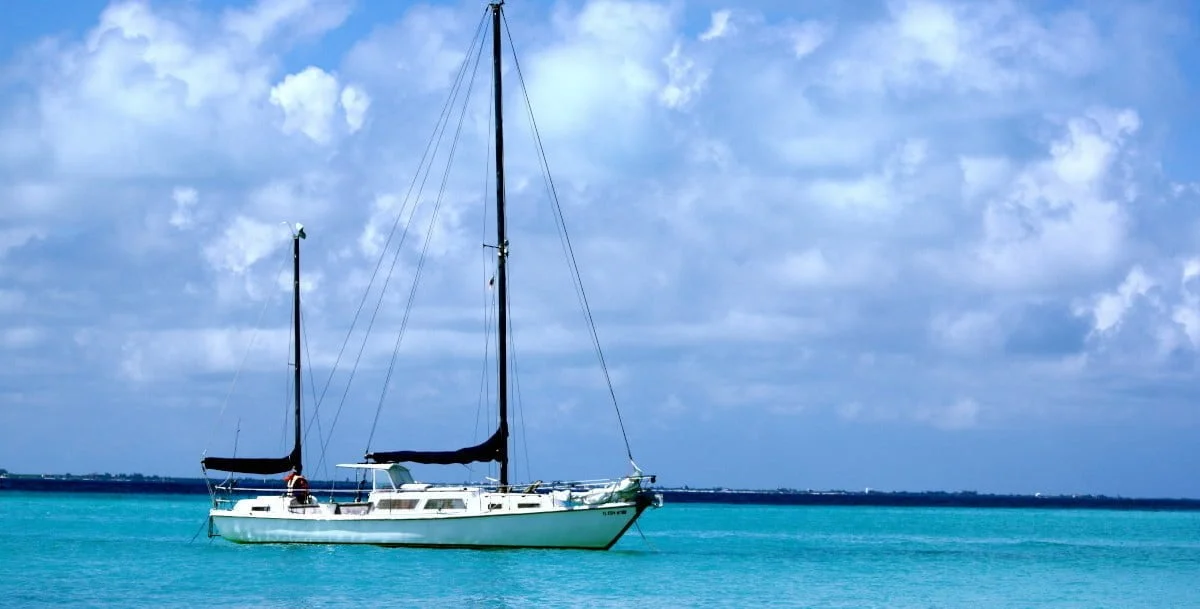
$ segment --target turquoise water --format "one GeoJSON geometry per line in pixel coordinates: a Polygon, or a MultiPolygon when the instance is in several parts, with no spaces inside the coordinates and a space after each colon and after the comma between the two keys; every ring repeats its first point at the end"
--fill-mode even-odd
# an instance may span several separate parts
{"type": "Polygon", "coordinates": [[[832,607],[1200,607],[1200,513],[917,508],[786,507],[669,505],[642,517],[645,540],[633,528],[611,552],[433,550],[335,546],[239,546],[201,536],[189,543],[203,522],[208,499],[203,496],[134,496],[1,492],[0,503],[0,607],[28,607],[428,607],[755,606],[832,607]]]}

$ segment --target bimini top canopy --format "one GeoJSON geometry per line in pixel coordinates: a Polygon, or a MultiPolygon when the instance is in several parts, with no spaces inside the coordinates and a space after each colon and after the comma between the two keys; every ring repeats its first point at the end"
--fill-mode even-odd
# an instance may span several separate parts
{"type": "Polygon", "coordinates": [[[351,463],[347,464],[337,464],[336,467],[354,469],[381,471],[386,472],[393,486],[398,489],[404,484],[413,484],[414,480],[409,469],[403,465],[398,463],[351,463]]]}

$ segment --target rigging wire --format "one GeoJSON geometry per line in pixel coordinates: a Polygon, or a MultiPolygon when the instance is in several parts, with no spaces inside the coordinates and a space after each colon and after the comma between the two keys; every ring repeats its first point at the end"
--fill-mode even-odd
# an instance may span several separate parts
{"type": "MultiPolygon", "coordinates": [[[[481,225],[481,267],[485,278],[489,278],[483,287],[484,333],[484,348],[479,397],[472,439],[479,440],[479,430],[483,406],[491,398],[489,367],[491,328],[492,320],[495,313],[495,294],[491,279],[495,277],[498,262],[494,260],[490,266],[487,242],[489,210],[489,191],[491,166],[492,138],[485,138],[486,142],[484,179],[483,184],[482,205],[483,221],[481,225]]],[[[494,123],[494,104],[486,104],[488,108],[487,133],[491,133],[494,123]]],[[[494,97],[495,83],[493,78],[491,82],[491,93],[488,97],[494,97]]],[[[472,465],[466,465],[467,469],[473,476],[474,472],[472,465]]]]}
{"type": "MultiPolygon", "coordinates": [[[[238,445],[240,437],[240,429],[241,419],[239,416],[235,431],[235,435],[232,453],[232,457],[237,458],[237,453],[238,445]]],[[[226,472],[226,477],[223,483],[228,483],[233,480],[234,472],[226,472]]],[[[206,486],[208,483],[208,479],[205,475],[206,486]]]]}
{"type": "Polygon", "coordinates": [[[632,451],[610,374],[603,353],[595,326],[594,317],[589,306],[576,259],[573,251],[559,199],[533,112],[529,95],[517,55],[515,44],[505,16],[501,13],[522,92],[548,194],[553,204],[552,208],[560,236],[560,240],[569,261],[569,266],[581,306],[588,325],[594,348],[601,365],[620,428],[629,460],[633,462],[632,451]]]}
{"type": "Polygon", "coordinates": [[[653,553],[658,553],[659,551],[649,540],[645,534],[640,526],[640,523],[635,520],[634,524],[637,529],[639,534],[646,545],[650,548],[653,553]]]}
{"type": "MultiPolygon", "coordinates": [[[[484,404],[492,404],[490,365],[491,344],[490,340],[492,335],[491,325],[496,318],[496,296],[491,286],[485,283],[484,304],[484,333],[485,351],[482,364],[479,401],[477,407],[474,429],[472,437],[475,442],[480,440],[480,426],[484,404]]],[[[489,474],[493,474],[490,461],[487,466],[489,474]]],[[[475,470],[468,464],[467,469],[473,474],[475,470]]],[[[484,255],[486,259],[486,249],[484,255]]]]}
{"type": "Polygon", "coordinates": [[[189,542],[189,544],[193,543],[197,539],[199,535],[209,523],[211,516],[207,516],[201,524],[189,542]]]}
{"type": "MultiPolygon", "coordinates": [[[[284,415],[284,419],[281,431],[281,450],[286,450],[288,443],[289,422],[291,418],[293,402],[292,389],[294,377],[288,374],[285,385],[284,415]]],[[[294,345],[289,341],[287,368],[294,371],[294,361],[293,356],[300,345],[294,345]]],[[[293,312],[289,306],[289,327],[293,326],[295,322],[294,310],[293,312]]]]}
{"type": "MultiPolygon", "coordinates": [[[[407,329],[417,289],[427,258],[427,252],[436,227],[436,222],[443,202],[452,164],[465,120],[468,104],[478,70],[483,48],[482,40],[480,40],[471,74],[471,78],[467,83],[467,88],[459,118],[450,146],[442,179],[417,265],[390,361],[368,439],[365,454],[369,452],[394,371],[398,353],[407,329]]],[[[461,77],[451,97],[452,101],[457,98],[457,92],[461,87],[461,77]]],[[[429,169],[426,173],[426,179],[431,171],[432,161],[429,169]]]]}
{"type": "MultiPolygon", "coordinates": [[[[517,356],[515,344],[515,333],[513,329],[511,316],[507,323],[509,330],[508,337],[509,347],[512,352],[510,359],[510,365],[513,378],[513,389],[516,398],[515,402],[520,427],[522,444],[524,451],[524,463],[526,470],[527,480],[532,481],[533,479],[531,472],[526,429],[524,418],[524,406],[521,394],[517,363],[517,356]]],[[[511,294],[506,294],[509,305],[511,310],[511,294]]],[[[509,270],[511,271],[511,264],[509,270]]]]}
{"type": "MultiPolygon", "coordinates": [[[[235,387],[244,368],[261,327],[261,323],[268,306],[274,299],[269,297],[264,300],[256,321],[250,340],[247,345],[241,361],[224,399],[216,421],[210,431],[206,446],[212,443],[212,439],[220,425],[235,387]]],[[[282,257],[276,275],[276,284],[282,275],[287,261],[287,257],[282,257]]],[[[207,449],[203,454],[207,455],[207,449]]]]}
{"type": "MultiPolygon", "coordinates": [[[[491,353],[491,330],[489,326],[493,319],[493,308],[495,304],[495,294],[489,294],[491,288],[485,283],[483,298],[484,298],[484,353],[479,388],[479,396],[472,437],[476,441],[478,441],[484,403],[490,403],[491,396],[490,389],[489,358],[491,353]]],[[[467,469],[473,473],[473,469],[468,465],[467,469]]],[[[484,263],[486,268],[486,259],[484,263]]]]}
{"type": "MultiPolygon", "coordinates": [[[[306,317],[302,309],[301,314],[301,326],[303,334],[305,357],[309,363],[310,370],[313,367],[313,360],[309,346],[309,341],[307,333],[306,317]]],[[[316,408],[314,407],[312,415],[309,422],[309,429],[315,423],[319,439],[325,440],[316,408]]],[[[317,463],[319,470],[323,472],[327,480],[330,477],[325,460],[325,448],[323,443],[321,449],[320,456],[317,463]]],[[[308,374],[308,378],[313,399],[315,404],[317,397],[313,374],[308,374]]],[[[305,442],[307,443],[308,433],[306,429],[305,434],[305,442]]]]}
{"type": "MultiPolygon", "coordinates": [[[[418,169],[415,173],[386,240],[348,331],[314,410],[319,410],[347,346],[397,230],[412,197],[413,191],[421,175],[421,168],[430,157],[431,151],[434,156],[441,141],[439,130],[444,130],[442,123],[450,114],[452,96],[444,105],[418,164],[418,169]]],[[[346,401],[353,380],[367,343],[367,337],[372,329],[380,308],[400,251],[407,236],[410,223],[406,222],[394,257],[380,291],[378,299],[365,332],[332,423],[329,436],[322,445],[322,452],[324,452],[336,426],[346,401]]],[[[479,36],[485,22],[485,12],[476,27],[473,40],[479,36]]],[[[410,221],[419,204],[420,190],[409,216],[410,221]]],[[[467,56],[460,67],[458,81],[469,62],[467,56]]],[[[420,185],[423,190],[423,180],[420,185]]]]}

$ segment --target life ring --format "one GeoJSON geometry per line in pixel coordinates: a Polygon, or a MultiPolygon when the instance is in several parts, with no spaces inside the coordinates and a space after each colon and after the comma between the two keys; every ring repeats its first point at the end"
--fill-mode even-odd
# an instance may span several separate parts
{"type": "Polygon", "coordinates": [[[299,474],[292,472],[285,479],[289,493],[295,498],[298,503],[306,503],[309,495],[309,485],[306,478],[299,474]]]}

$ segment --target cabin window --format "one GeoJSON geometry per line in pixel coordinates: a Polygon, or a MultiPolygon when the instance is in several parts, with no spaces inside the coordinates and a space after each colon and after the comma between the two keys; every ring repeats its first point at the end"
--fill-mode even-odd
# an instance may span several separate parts
{"type": "Polygon", "coordinates": [[[535,508],[541,507],[539,503],[518,503],[517,506],[518,509],[535,508]]]}
{"type": "Polygon", "coordinates": [[[416,506],[418,501],[415,499],[382,499],[378,501],[378,509],[384,510],[401,509],[414,509],[416,506]]]}
{"type": "Polygon", "coordinates": [[[452,499],[430,499],[426,501],[425,509],[432,510],[460,510],[465,509],[465,502],[460,498],[454,498],[452,499]]]}

